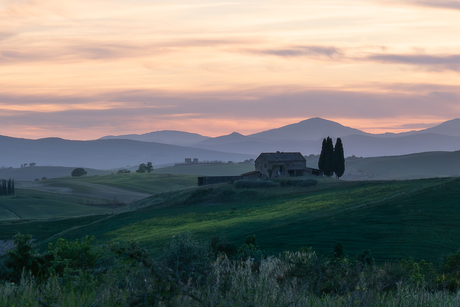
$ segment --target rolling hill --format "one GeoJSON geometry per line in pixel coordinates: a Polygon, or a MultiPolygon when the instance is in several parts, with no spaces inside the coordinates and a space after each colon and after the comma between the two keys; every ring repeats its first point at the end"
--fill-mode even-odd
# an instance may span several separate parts
{"type": "Polygon", "coordinates": [[[115,214],[61,220],[0,223],[0,239],[9,239],[13,233],[32,233],[45,247],[49,238],[63,237],[69,239],[81,238],[86,235],[95,235],[99,242],[126,240],[136,241],[145,246],[153,253],[160,252],[171,237],[181,231],[190,230],[199,238],[206,239],[219,235],[240,245],[248,235],[256,234],[259,247],[275,254],[287,250],[294,250],[310,245],[316,250],[329,254],[336,243],[341,241],[347,254],[354,255],[370,248],[373,257],[380,261],[405,258],[411,256],[416,259],[435,260],[443,254],[456,251],[460,245],[459,210],[458,203],[460,187],[460,179],[437,179],[405,181],[346,182],[322,178],[316,186],[305,188],[275,186],[269,189],[251,189],[237,188],[231,184],[159,194],[138,202],[137,210],[115,214]]]}

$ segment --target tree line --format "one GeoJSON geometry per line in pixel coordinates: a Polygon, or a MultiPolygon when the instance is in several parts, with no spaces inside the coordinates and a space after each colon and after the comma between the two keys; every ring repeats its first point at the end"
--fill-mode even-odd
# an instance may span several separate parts
{"type": "Polygon", "coordinates": [[[322,171],[325,176],[331,176],[335,173],[339,179],[344,173],[345,169],[345,162],[343,146],[341,139],[338,137],[334,148],[333,142],[331,138],[327,136],[327,139],[323,139],[321,152],[320,157],[318,163],[318,168],[322,171]]]}

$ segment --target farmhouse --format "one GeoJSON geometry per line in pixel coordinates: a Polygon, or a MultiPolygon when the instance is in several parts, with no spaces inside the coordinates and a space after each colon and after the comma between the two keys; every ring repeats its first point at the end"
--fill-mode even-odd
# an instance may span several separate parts
{"type": "Polygon", "coordinates": [[[255,170],[260,172],[264,178],[289,177],[305,176],[307,173],[312,174],[311,169],[307,169],[306,164],[306,160],[304,156],[299,152],[281,152],[277,151],[276,153],[261,153],[255,161],[255,170]]]}

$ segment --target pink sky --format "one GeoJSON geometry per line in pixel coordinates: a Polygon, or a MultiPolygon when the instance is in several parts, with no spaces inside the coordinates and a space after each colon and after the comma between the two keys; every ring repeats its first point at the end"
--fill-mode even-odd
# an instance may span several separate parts
{"type": "Polygon", "coordinates": [[[322,0],[241,0],[224,2],[212,0],[195,1],[131,0],[0,0],[0,134],[25,138],[61,137],[71,139],[92,139],[111,134],[145,133],[160,130],[180,130],[215,136],[236,132],[249,134],[315,117],[321,117],[369,132],[397,132],[429,127],[446,120],[460,117],[460,1],[426,0],[322,0]]]}

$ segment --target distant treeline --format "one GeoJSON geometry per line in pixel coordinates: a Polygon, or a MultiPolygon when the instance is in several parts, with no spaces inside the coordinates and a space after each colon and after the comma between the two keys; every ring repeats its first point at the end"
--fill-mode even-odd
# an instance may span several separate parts
{"type": "Polygon", "coordinates": [[[0,196],[3,196],[14,195],[15,191],[14,184],[14,179],[9,178],[8,180],[3,179],[1,182],[2,182],[0,189],[0,196]]]}

